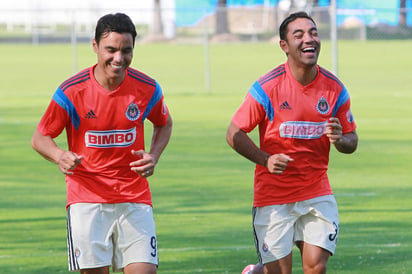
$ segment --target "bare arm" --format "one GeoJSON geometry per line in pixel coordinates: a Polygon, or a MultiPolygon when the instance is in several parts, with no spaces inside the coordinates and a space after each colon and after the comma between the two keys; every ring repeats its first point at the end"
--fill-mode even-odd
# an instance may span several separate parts
{"type": "Polygon", "coordinates": [[[154,126],[151,144],[150,152],[148,153],[142,150],[136,151],[132,150],[132,154],[140,157],[140,159],[131,163],[130,162],[131,170],[137,173],[143,177],[147,177],[153,174],[155,166],[159,160],[161,155],[168,143],[170,139],[171,135],[173,122],[171,117],[169,114],[166,125],[162,126],[154,126]]]}
{"type": "Polygon", "coordinates": [[[325,133],[328,137],[330,141],[335,147],[339,152],[348,154],[352,153],[356,150],[358,142],[358,137],[356,131],[350,132],[351,133],[342,134],[342,128],[340,122],[338,118],[330,118],[329,122],[326,124],[326,128],[325,133]]]}
{"type": "Polygon", "coordinates": [[[259,149],[246,133],[233,123],[231,123],[228,128],[227,132],[226,139],[229,145],[237,152],[246,158],[255,163],[264,166],[266,166],[267,159],[270,155],[259,149]]]}
{"type": "Polygon", "coordinates": [[[289,156],[281,153],[271,155],[263,151],[259,148],[256,145],[249,137],[246,133],[233,123],[231,123],[228,128],[227,132],[226,139],[228,143],[233,149],[246,158],[255,163],[264,166],[269,169],[269,173],[280,174],[284,171],[287,166],[288,162],[293,161],[289,156]]]}
{"type": "Polygon", "coordinates": [[[66,151],[57,146],[54,140],[49,136],[43,135],[36,129],[33,135],[31,142],[33,149],[35,150],[42,156],[46,159],[58,165],[59,170],[63,173],[67,175],[71,175],[73,174],[72,170],[79,164],[81,163],[82,156],[80,156],[70,151],[66,151]]]}

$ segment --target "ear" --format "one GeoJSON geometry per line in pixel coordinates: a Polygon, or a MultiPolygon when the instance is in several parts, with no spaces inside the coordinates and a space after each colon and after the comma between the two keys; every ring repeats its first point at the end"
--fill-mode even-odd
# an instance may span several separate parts
{"type": "Polygon", "coordinates": [[[93,39],[92,42],[93,49],[96,54],[98,51],[98,45],[95,39],[93,39]]]}
{"type": "Polygon", "coordinates": [[[288,48],[288,44],[286,40],[280,40],[279,44],[282,50],[283,50],[287,55],[289,51],[288,48]]]}

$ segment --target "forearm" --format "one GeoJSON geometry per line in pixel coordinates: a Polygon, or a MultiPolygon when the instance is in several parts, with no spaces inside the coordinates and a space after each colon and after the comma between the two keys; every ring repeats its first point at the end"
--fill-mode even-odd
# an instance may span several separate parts
{"type": "Polygon", "coordinates": [[[153,157],[155,157],[157,163],[161,155],[168,143],[170,139],[172,130],[172,126],[173,124],[171,116],[169,115],[167,123],[165,126],[155,126],[153,132],[153,133],[150,150],[149,154],[153,155],[153,157]]]}
{"type": "Polygon", "coordinates": [[[232,123],[229,127],[227,132],[226,139],[229,145],[237,152],[249,160],[259,165],[266,166],[267,160],[269,158],[270,154],[267,153],[258,148],[255,143],[251,140],[247,134],[232,123]]]}
{"type": "Polygon", "coordinates": [[[58,164],[58,162],[61,157],[61,156],[65,151],[57,146],[57,145],[51,137],[42,135],[36,128],[31,141],[32,148],[36,151],[43,157],[49,161],[58,164]]]}
{"type": "Polygon", "coordinates": [[[341,136],[341,138],[334,143],[335,147],[339,152],[347,154],[353,153],[356,150],[358,142],[358,138],[356,132],[350,132],[352,133],[348,133],[341,136]]]}

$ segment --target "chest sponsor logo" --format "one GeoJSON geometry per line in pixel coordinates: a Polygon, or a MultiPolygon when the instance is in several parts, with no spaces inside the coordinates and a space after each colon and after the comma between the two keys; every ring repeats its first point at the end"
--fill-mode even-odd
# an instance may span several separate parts
{"type": "Polygon", "coordinates": [[[316,122],[296,121],[290,121],[280,124],[280,136],[284,138],[307,139],[317,139],[322,137],[325,131],[326,123],[328,122],[316,122]]]}
{"type": "Polygon", "coordinates": [[[135,142],[136,138],[136,128],[125,130],[119,130],[97,131],[87,131],[85,135],[85,141],[86,147],[108,148],[117,147],[127,147],[131,145],[135,142]]]}

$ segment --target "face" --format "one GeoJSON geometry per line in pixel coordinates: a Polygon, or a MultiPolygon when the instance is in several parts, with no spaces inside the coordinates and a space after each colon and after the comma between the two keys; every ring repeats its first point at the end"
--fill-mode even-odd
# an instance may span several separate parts
{"type": "Polygon", "coordinates": [[[101,76],[108,80],[123,80],[125,73],[126,68],[130,65],[133,57],[133,36],[129,33],[124,33],[110,32],[101,38],[99,44],[93,39],[93,48],[97,56],[97,65],[96,70],[101,76]]]}
{"type": "Polygon", "coordinates": [[[297,19],[289,23],[287,27],[286,40],[281,40],[280,45],[283,51],[287,54],[289,62],[292,62],[296,65],[313,66],[317,64],[318,57],[320,52],[321,44],[320,40],[318,36],[318,32],[316,27],[312,21],[306,18],[297,18],[297,19]]]}

